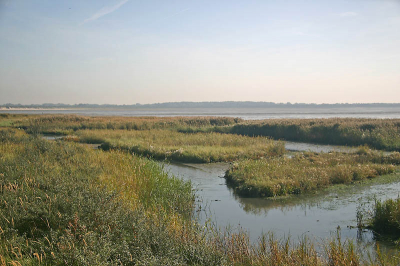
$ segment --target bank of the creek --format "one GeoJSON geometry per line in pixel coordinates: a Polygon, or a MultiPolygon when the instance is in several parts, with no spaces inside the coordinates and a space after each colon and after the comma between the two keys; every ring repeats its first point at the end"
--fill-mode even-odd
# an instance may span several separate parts
{"type": "MultiPolygon", "coordinates": [[[[305,236],[318,242],[337,236],[338,229],[342,239],[351,239],[359,245],[372,247],[379,243],[381,248],[390,249],[394,248],[389,241],[377,240],[372,231],[355,228],[357,221],[356,215],[358,208],[370,209],[376,199],[398,198],[400,189],[400,178],[393,177],[389,178],[380,177],[375,180],[353,185],[343,185],[330,188],[311,195],[292,196],[284,198],[273,199],[263,198],[246,198],[237,196],[226,184],[224,177],[225,172],[229,167],[229,163],[215,163],[213,164],[168,164],[164,167],[169,173],[187,180],[191,181],[197,192],[198,200],[198,216],[200,223],[211,222],[221,228],[229,226],[234,230],[241,228],[249,233],[251,240],[255,241],[264,232],[273,232],[275,236],[283,238],[289,236],[293,239],[305,236]]],[[[305,143],[285,142],[287,151],[296,152],[300,151],[327,152],[337,151],[344,152],[353,152],[357,149],[353,147],[310,144],[305,143]]]]}
{"type": "MultiPolygon", "coordinates": [[[[374,203],[374,199],[398,198],[400,187],[400,179],[387,182],[376,180],[368,183],[334,187],[313,195],[292,196],[287,198],[274,199],[254,198],[245,198],[235,195],[232,190],[228,188],[223,177],[230,164],[217,163],[215,164],[168,164],[164,167],[169,173],[191,181],[197,192],[199,221],[203,223],[207,221],[212,222],[217,226],[222,228],[228,226],[235,230],[240,227],[249,233],[252,241],[256,240],[264,232],[272,232],[278,237],[285,237],[290,235],[293,240],[306,235],[317,242],[336,236],[339,228],[342,239],[352,239],[359,244],[373,246],[377,243],[372,231],[367,230],[359,230],[355,227],[357,223],[356,218],[357,208],[361,207],[368,209],[374,203]]],[[[390,242],[380,241],[380,247],[390,248],[390,242]]]]}
{"type": "MultiPolygon", "coordinates": [[[[197,164],[188,164],[173,163],[164,165],[165,170],[170,174],[191,181],[197,195],[197,215],[200,223],[211,222],[216,226],[222,228],[229,226],[234,230],[241,228],[249,233],[251,240],[255,241],[264,232],[273,232],[276,237],[281,238],[289,236],[294,240],[305,236],[320,243],[326,239],[337,236],[338,229],[343,240],[350,239],[363,246],[374,247],[378,242],[381,248],[392,249],[391,243],[383,240],[378,241],[371,231],[354,228],[357,224],[356,216],[357,210],[360,206],[368,210],[374,203],[374,199],[398,198],[400,189],[400,175],[396,178],[380,177],[372,181],[360,184],[338,186],[310,195],[293,196],[275,199],[261,198],[245,198],[237,196],[226,184],[224,177],[225,172],[229,167],[229,163],[197,164]]],[[[324,145],[290,142],[285,142],[286,149],[291,153],[300,151],[327,152],[335,151],[344,152],[352,152],[357,149],[352,147],[324,145]]],[[[52,140],[60,138],[58,136],[44,136],[44,138],[52,140]]]]}

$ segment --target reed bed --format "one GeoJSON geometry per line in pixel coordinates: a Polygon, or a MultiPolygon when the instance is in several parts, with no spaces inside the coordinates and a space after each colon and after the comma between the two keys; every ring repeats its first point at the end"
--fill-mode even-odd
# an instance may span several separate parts
{"type": "MultiPolygon", "coordinates": [[[[190,183],[174,178],[169,178],[158,164],[144,158],[135,157],[125,153],[95,151],[73,143],[51,142],[26,136],[19,131],[0,130],[0,250],[1,260],[7,265],[82,265],[179,264],[189,264],[196,260],[190,256],[192,251],[198,254],[215,254],[212,250],[202,243],[197,244],[190,241],[201,241],[200,237],[192,239],[197,229],[192,219],[194,197],[190,183]]],[[[205,255],[195,259],[202,264],[219,265],[218,256],[214,257],[205,255]]]]}
{"type": "Polygon", "coordinates": [[[367,145],[373,148],[378,149],[392,151],[400,151],[400,119],[373,119],[333,118],[331,119],[305,119],[271,120],[255,123],[250,123],[246,125],[237,125],[233,126],[231,132],[237,134],[257,136],[258,135],[268,136],[273,138],[304,142],[339,145],[347,145],[352,146],[367,145]]]}
{"type": "Polygon", "coordinates": [[[190,184],[179,179],[168,177],[156,162],[117,151],[106,152],[87,148],[78,144],[59,141],[53,142],[26,135],[22,130],[0,128],[0,265],[221,265],[397,265],[398,261],[388,256],[374,256],[373,260],[364,261],[354,250],[351,244],[331,240],[324,244],[327,248],[322,252],[317,252],[313,244],[305,239],[300,241],[278,240],[269,235],[262,235],[257,244],[251,244],[245,232],[216,231],[212,226],[199,226],[192,217],[194,196],[190,184]]]}
{"type": "Polygon", "coordinates": [[[333,184],[347,184],[369,178],[374,178],[378,176],[393,173],[396,169],[394,164],[400,164],[400,154],[396,152],[389,155],[370,151],[366,152],[366,148],[362,147],[357,153],[350,154],[340,153],[322,153],[320,154],[308,152],[296,154],[293,158],[282,157],[272,158],[266,158],[258,160],[242,160],[234,163],[226,173],[225,177],[228,182],[239,195],[254,197],[270,197],[281,196],[291,194],[298,194],[326,187],[333,184]]]}
{"type": "Polygon", "coordinates": [[[167,129],[184,133],[208,133],[212,132],[252,136],[264,136],[279,140],[284,140],[335,145],[345,145],[354,146],[367,145],[373,148],[390,151],[400,151],[400,119],[369,119],[347,118],[312,119],[277,119],[246,121],[238,118],[220,117],[92,117],[72,115],[15,115],[3,114],[9,117],[0,117],[0,125],[19,127],[25,129],[30,133],[61,134],[72,134],[76,131],[88,129],[97,130],[109,129],[116,130],[136,130],[167,129]]]}
{"type": "Polygon", "coordinates": [[[175,130],[182,127],[198,127],[226,126],[235,124],[243,121],[242,119],[225,117],[119,117],[99,116],[91,117],[87,116],[71,115],[30,115],[28,120],[27,118],[21,116],[20,120],[16,121],[15,126],[25,129],[30,133],[53,134],[61,134],[59,135],[71,134],[75,131],[88,129],[95,130],[109,129],[110,130],[138,130],[161,129],[170,129],[175,130]]]}
{"type": "Polygon", "coordinates": [[[192,127],[181,128],[179,132],[219,132],[251,136],[265,136],[273,138],[273,139],[324,144],[357,146],[366,145],[376,149],[392,151],[400,151],[400,119],[367,119],[345,118],[331,118],[327,119],[274,119],[266,120],[246,121],[225,127],[204,127],[200,128],[192,127]]]}
{"type": "Polygon", "coordinates": [[[0,113],[0,128],[4,127],[5,128],[14,126],[15,123],[21,123],[22,121],[26,121],[25,122],[30,119],[28,115],[12,114],[4,113],[0,113]]]}
{"type": "Polygon", "coordinates": [[[102,149],[116,149],[127,150],[132,153],[151,157],[156,159],[195,163],[228,162],[236,160],[240,158],[247,158],[256,159],[261,157],[282,155],[285,151],[283,142],[274,141],[263,137],[251,137],[232,135],[228,135],[217,133],[208,133],[186,134],[168,130],[124,131],[126,130],[85,130],[74,132],[81,142],[88,143],[102,143],[102,149]]]}

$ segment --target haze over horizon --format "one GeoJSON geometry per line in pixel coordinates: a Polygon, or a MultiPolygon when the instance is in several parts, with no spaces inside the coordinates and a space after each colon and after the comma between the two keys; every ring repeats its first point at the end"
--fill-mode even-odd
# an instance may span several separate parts
{"type": "Polygon", "coordinates": [[[49,103],[130,104],[141,103],[231,101],[259,101],[283,103],[388,103],[399,102],[400,94],[400,1],[393,0],[335,1],[184,1],[138,1],[128,0],[74,1],[63,2],[46,0],[42,1],[17,1],[5,0],[0,2],[0,105],[7,103],[36,104],[49,103]]]}
{"type": "Polygon", "coordinates": [[[104,106],[117,107],[143,106],[141,107],[150,106],[156,107],[158,106],[186,108],[187,107],[199,107],[201,108],[211,106],[226,107],[230,108],[235,107],[240,107],[247,106],[251,108],[266,107],[277,107],[298,106],[323,106],[327,105],[331,106],[333,105],[342,106],[346,105],[353,106],[366,106],[364,105],[388,107],[393,106],[400,106],[400,102],[378,103],[380,102],[360,103],[312,103],[290,102],[276,102],[254,101],[203,101],[199,102],[191,101],[182,101],[180,102],[158,102],[150,103],[142,104],[144,103],[121,104],[113,104],[105,103],[101,104],[95,103],[43,103],[38,104],[36,103],[25,104],[17,103],[10,103],[0,104],[0,107],[13,107],[18,108],[20,107],[25,108],[30,107],[37,108],[44,107],[48,108],[53,106],[55,108],[59,108],[65,106],[69,107],[80,106],[87,106],[100,107],[104,106]]]}

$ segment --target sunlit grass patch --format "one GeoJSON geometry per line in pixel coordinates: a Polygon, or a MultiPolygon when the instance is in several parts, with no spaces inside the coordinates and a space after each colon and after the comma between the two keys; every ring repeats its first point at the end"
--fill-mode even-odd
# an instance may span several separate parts
{"type": "Polygon", "coordinates": [[[265,136],[280,140],[337,145],[347,145],[352,146],[367,145],[373,148],[391,151],[400,151],[400,119],[370,119],[348,118],[331,118],[327,119],[279,119],[257,120],[245,121],[227,126],[223,127],[213,126],[215,127],[203,127],[199,128],[193,127],[189,127],[178,129],[182,132],[219,132],[252,136],[265,136]]]}
{"type": "MultiPolygon", "coordinates": [[[[1,144],[0,169],[0,251],[1,259],[8,265],[13,263],[58,265],[66,263],[70,265],[94,265],[142,263],[168,264],[172,261],[178,261],[182,264],[187,262],[183,253],[175,254],[171,251],[185,244],[177,234],[186,231],[195,235],[196,227],[192,226],[191,217],[194,197],[190,183],[168,176],[157,163],[143,158],[135,157],[123,152],[102,152],[83,147],[73,143],[53,142],[18,134],[14,131],[0,131],[1,144]]],[[[195,249],[209,250],[206,246],[200,243],[195,245],[195,249]]],[[[205,263],[210,261],[208,256],[203,256],[205,263]]]]}
{"type": "Polygon", "coordinates": [[[182,127],[196,127],[229,126],[243,121],[243,119],[226,117],[123,117],[97,116],[93,117],[73,115],[30,115],[28,119],[18,119],[14,125],[25,129],[31,133],[71,134],[75,131],[88,129],[95,130],[107,129],[112,130],[138,130],[161,129],[167,129],[176,130],[182,127]]]}
{"type": "Polygon", "coordinates": [[[326,144],[341,145],[357,146],[366,144],[372,148],[393,151],[400,151],[400,119],[368,119],[346,118],[332,118],[328,119],[275,119],[260,121],[251,121],[232,126],[229,132],[238,134],[254,136],[269,136],[275,139],[282,139],[294,141],[326,144]]]}
{"type": "Polygon", "coordinates": [[[240,195],[258,197],[271,197],[292,194],[298,194],[326,187],[332,184],[346,184],[395,172],[395,165],[400,163],[398,153],[393,153],[388,156],[378,153],[370,153],[364,154],[356,153],[352,154],[336,153],[324,153],[320,154],[307,152],[298,154],[292,158],[278,157],[280,158],[267,158],[259,160],[244,160],[234,163],[225,176],[228,181],[240,195]]]}
{"type": "Polygon", "coordinates": [[[82,131],[77,131],[76,135],[80,138],[81,142],[90,143],[104,143],[102,148],[109,149],[120,149],[127,150],[133,153],[152,157],[158,159],[164,160],[164,159],[176,161],[202,163],[226,161],[232,161],[241,158],[252,158],[254,159],[269,156],[278,156],[284,154],[284,144],[264,137],[258,137],[254,138],[229,134],[228,135],[217,133],[204,133],[188,134],[167,130],[126,131],[122,130],[86,130],[82,131]]]}
{"type": "Polygon", "coordinates": [[[10,126],[11,120],[14,127],[20,127],[31,133],[72,134],[76,131],[88,129],[93,130],[125,130],[129,131],[136,130],[166,129],[183,133],[208,133],[212,132],[234,134],[250,136],[264,136],[279,140],[284,140],[325,144],[357,146],[365,144],[373,148],[391,151],[400,151],[400,119],[370,119],[348,118],[310,119],[274,119],[247,121],[238,118],[222,117],[94,117],[71,115],[17,115],[3,114],[8,117],[0,117],[0,125],[10,126]]]}

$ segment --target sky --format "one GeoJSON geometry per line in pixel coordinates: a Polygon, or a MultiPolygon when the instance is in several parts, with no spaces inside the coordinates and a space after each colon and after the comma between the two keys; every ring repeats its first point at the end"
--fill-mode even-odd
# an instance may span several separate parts
{"type": "Polygon", "coordinates": [[[176,1],[132,0],[59,1],[49,0],[34,1],[14,0],[0,0],[0,104],[11,103],[17,104],[66,103],[128,104],[191,101],[254,101],[304,103],[400,103],[400,0],[294,0],[211,0],[176,1]]]}

